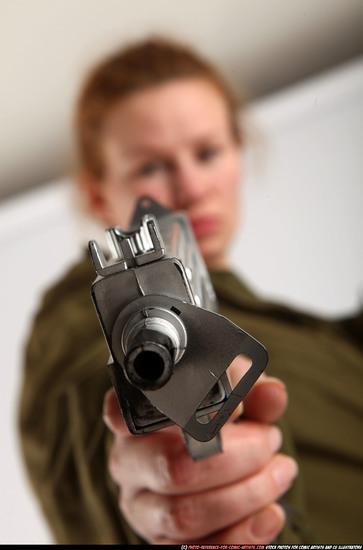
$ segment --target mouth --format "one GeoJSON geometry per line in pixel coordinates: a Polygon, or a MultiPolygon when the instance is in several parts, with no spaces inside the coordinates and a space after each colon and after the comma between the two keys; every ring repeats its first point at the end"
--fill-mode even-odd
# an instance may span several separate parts
{"type": "Polygon", "coordinates": [[[207,236],[215,232],[218,228],[219,224],[217,219],[212,217],[201,217],[199,218],[195,218],[190,221],[193,232],[196,238],[207,236]]]}

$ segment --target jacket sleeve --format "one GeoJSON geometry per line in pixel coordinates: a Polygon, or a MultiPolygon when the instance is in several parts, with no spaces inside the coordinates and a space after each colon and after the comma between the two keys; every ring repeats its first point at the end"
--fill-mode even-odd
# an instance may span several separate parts
{"type": "Polygon", "coordinates": [[[61,301],[57,296],[58,307],[54,308],[46,303],[35,321],[26,351],[24,375],[20,398],[19,420],[21,444],[26,468],[33,488],[38,498],[44,515],[53,533],[56,542],[66,544],[137,544],[142,542],[126,523],[118,509],[118,490],[108,475],[107,466],[107,451],[110,441],[110,435],[102,420],[103,395],[110,385],[106,367],[107,351],[103,338],[91,305],[90,314],[92,320],[86,330],[79,329],[84,323],[84,315],[80,313],[82,308],[74,307],[63,316],[61,301]]]}

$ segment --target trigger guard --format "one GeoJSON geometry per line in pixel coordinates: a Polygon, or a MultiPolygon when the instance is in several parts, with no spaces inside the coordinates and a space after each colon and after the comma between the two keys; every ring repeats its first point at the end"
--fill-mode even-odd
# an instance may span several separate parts
{"type": "Polygon", "coordinates": [[[242,353],[250,355],[252,359],[252,363],[249,369],[240,380],[217,413],[209,422],[201,424],[193,415],[183,427],[188,434],[199,441],[208,441],[215,437],[256,382],[266,367],[268,360],[268,355],[266,349],[257,341],[250,337],[254,341],[250,343],[249,349],[244,348],[236,356],[242,353]]]}
{"type": "Polygon", "coordinates": [[[156,408],[196,440],[201,441],[208,441],[215,437],[219,431],[248,392],[264,370],[268,361],[267,351],[262,344],[229,320],[221,315],[184,302],[179,302],[169,299],[170,306],[174,303],[180,311],[180,316],[185,326],[188,342],[184,355],[175,368],[170,380],[159,390],[142,392],[156,408]],[[252,364],[233,390],[225,398],[223,403],[213,418],[206,424],[199,422],[196,418],[196,412],[211,389],[221,378],[237,355],[246,353],[252,358],[252,364]]]}

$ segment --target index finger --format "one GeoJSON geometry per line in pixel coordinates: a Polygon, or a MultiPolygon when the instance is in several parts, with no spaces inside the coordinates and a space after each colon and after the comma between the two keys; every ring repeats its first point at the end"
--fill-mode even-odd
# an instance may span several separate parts
{"type": "MultiPolygon", "coordinates": [[[[285,410],[288,402],[288,395],[284,383],[279,379],[262,373],[257,381],[247,394],[243,400],[243,416],[255,420],[268,423],[277,421],[285,410]]],[[[227,372],[233,389],[253,363],[251,358],[242,354],[236,357],[229,367],[227,372]]],[[[237,411],[241,415],[242,411],[239,407],[230,420],[235,419],[237,411]]]]}
{"type": "Polygon", "coordinates": [[[244,406],[244,417],[252,419],[257,421],[270,423],[274,422],[280,418],[286,409],[288,402],[288,396],[286,388],[282,381],[278,378],[270,377],[263,374],[246,396],[243,402],[244,406]]]}

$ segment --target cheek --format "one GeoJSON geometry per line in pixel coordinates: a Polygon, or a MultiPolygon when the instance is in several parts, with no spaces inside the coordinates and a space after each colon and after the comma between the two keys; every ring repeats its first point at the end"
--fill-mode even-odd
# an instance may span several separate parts
{"type": "Polygon", "coordinates": [[[228,241],[231,237],[236,229],[239,213],[239,193],[241,177],[241,165],[239,155],[231,155],[229,162],[225,164],[219,178],[218,195],[221,212],[222,217],[224,221],[224,229],[221,234],[221,238],[228,241]]]}
{"type": "Polygon", "coordinates": [[[120,225],[121,229],[126,229],[130,222],[136,200],[131,194],[127,193],[124,187],[112,182],[107,182],[103,196],[107,221],[108,225],[120,225]]]}
{"type": "Polygon", "coordinates": [[[220,198],[223,203],[233,203],[233,207],[237,207],[238,199],[238,192],[240,184],[241,174],[241,166],[239,157],[234,154],[229,157],[221,168],[219,172],[217,184],[217,188],[220,198]]]}

